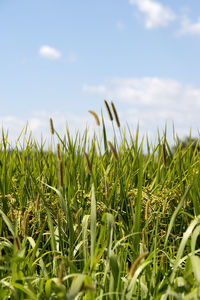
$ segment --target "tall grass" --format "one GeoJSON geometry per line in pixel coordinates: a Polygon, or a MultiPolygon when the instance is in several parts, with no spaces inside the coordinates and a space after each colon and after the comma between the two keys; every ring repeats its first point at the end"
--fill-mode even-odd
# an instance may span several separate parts
{"type": "Polygon", "coordinates": [[[119,118],[115,106],[111,103],[113,111],[112,115],[109,104],[105,101],[106,106],[113,128],[113,140],[106,129],[107,125],[102,114],[100,123],[97,113],[91,111],[102,131],[100,136],[95,134],[89,140],[87,128],[82,136],[78,133],[72,137],[68,128],[64,137],[60,136],[56,129],[56,125],[50,119],[52,143],[47,150],[43,144],[38,144],[30,135],[21,145],[18,139],[14,148],[9,147],[7,134],[3,130],[0,144],[0,299],[153,299],[199,299],[200,269],[199,247],[200,219],[199,183],[200,179],[200,155],[197,148],[192,147],[192,140],[183,148],[180,141],[175,140],[176,146],[173,150],[167,141],[166,130],[162,138],[158,133],[158,140],[152,147],[147,137],[139,138],[139,126],[134,137],[128,127],[128,133],[122,134],[119,118]],[[113,122],[113,115],[116,121],[116,129],[113,122]],[[144,142],[147,146],[144,151],[144,142]]]}

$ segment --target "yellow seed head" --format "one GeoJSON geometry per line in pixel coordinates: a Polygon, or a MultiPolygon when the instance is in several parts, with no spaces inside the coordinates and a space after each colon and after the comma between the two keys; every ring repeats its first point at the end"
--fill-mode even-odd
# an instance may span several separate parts
{"type": "Polygon", "coordinates": [[[57,144],[57,159],[59,162],[60,158],[60,144],[57,144]]]}
{"type": "Polygon", "coordinates": [[[99,125],[100,127],[100,121],[98,116],[94,111],[90,110],[88,112],[92,114],[94,117],[96,121],[98,127],[99,125]]]}
{"type": "Polygon", "coordinates": [[[128,278],[132,278],[134,274],[137,269],[138,265],[140,264],[141,260],[145,258],[149,253],[147,250],[146,252],[145,252],[138,256],[132,264],[128,275],[128,278]]]}
{"type": "Polygon", "coordinates": [[[64,171],[63,164],[62,160],[59,160],[58,162],[58,166],[59,180],[59,187],[61,187],[61,189],[64,185],[64,177],[63,179],[64,175],[64,171]]]}

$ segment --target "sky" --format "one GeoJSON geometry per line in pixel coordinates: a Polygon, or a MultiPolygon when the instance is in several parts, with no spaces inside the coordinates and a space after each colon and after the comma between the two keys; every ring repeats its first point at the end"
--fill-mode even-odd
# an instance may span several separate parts
{"type": "Polygon", "coordinates": [[[113,101],[119,114],[121,125],[124,129],[128,124],[134,134],[139,121],[141,135],[148,133],[153,140],[158,130],[162,133],[167,123],[168,135],[172,136],[172,127],[174,123],[177,135],[181,137],[187,136],[191,128],[193,136],[197,136],[199,127],[200,97],[200,0],[192,0],[72,0],[0,0],[0,36],[1,40],[0,55],[0,126],[8,131],[9,140],[13,143],[27,124],[34,138],[38,139],[42,136],[46,139],[50,138],[49,117],[53,118],[55,129],[63,135],[67,124],[72,132],[78,131],[82,132],[86,127],[92,128],[96,126],[93,117],[87,110],[94,110],[99,116],[103,110],[109,133],[111,127],[104,104],[104,100],[113,101]]]}

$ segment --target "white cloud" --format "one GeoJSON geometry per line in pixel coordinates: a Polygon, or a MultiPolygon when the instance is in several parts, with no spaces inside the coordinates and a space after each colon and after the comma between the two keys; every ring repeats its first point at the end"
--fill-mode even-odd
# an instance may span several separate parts
{"type": "Polygon", "coordinates": [[[28,122],[31,131],[34,132],[41,128],[43,125],[42,120],[36,117],[32,117],[29,122],[29,124],[28,122]]]}
{"type": "Polygon", "coordinates": [[[104,84],[93,86],[87,84],[83,85],[83,91],[91,93],[96,93],[100,94],[105,95],[110,98],[116,98],[127,103],[132,104],[142,105],[149,106],[163,106],[166,102],[166,100],[169,105],[169,101],[173,103],[182,92],[182,85],[178,82],[174,80],[170,79],[162,79],[154,77],[147,77],[143,78],[113,78],[108,81],[104,84]]]}
{"type": "Polygon", "coordinates": [[[163,5],[156,1],[150,0],[129,0],[130,5],[135,5],[142,14],[144,14],[145,18],[145,26],[148,30],[149,29],[160,27],[164,27],[166,26],[172,21],[176,18],[175,13],[169,8],[163,5]]]}
{"type": "Polygon", "coordinates": [[[91,85],[83,85],[83,91],[100,98],[117,101],[119,107],[128,107],[120,113],[120,119],[135,127],[138,121],[139,121],[144,132],[148,131],[155,136],[155,129],[165,125],[166,120],[169,123],[175,122],[175,129],[178,129],[180,134],[185,134],[192,127],[195,131],[199,126],[200,94],[200,88],[196,88],[190,85],[183,84],[176,80],[151,77],[144,78],[114,78],[109,80],[104,84],[89,86],[91,85]]]}
{"type": "Polygon", "coordinates": [[[188,18],[188,17],[184,16],[181,23],[181,27],[179,31],[177,32],[181,35],[200,35],[200,16],[198,19],[196,23],[192,23],[188,18]]]}
{"type": "Polygon", "coordinates": [[[61,53],[58,50],[47,45],[45,45],[41,47],[40,46],[39,53],[42,57],[44,57],[48,59],[55,60],[60,58],[61,57],[61,53]]]}

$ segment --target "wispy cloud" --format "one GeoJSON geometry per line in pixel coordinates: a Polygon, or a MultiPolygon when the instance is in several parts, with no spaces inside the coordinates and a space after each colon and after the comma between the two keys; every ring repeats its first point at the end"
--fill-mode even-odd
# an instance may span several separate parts
{"type": "Polygon", "coordinates": [[[83,91],[85,92],[99,94],[103,94],[108,92],[107,88],[109,88],[105,85],[99,85],[93,86],[86,84],[84,84],[83,87],[83,91]]]}
{"type": "Polygon", "coordinates": [[[41,56],[48,59],[55,60],[61,58],[61,54],[60,51],[59,51],[56,49],[47,45],[43,45],[45,46],[40,47],[39,52],[40,56],[41,56]]]}
{"type": "Polygon", "coordinates": [[[77,61],[77,56],[74,52],[70,52],[67,57],[66,61],[69,63],[72,63],[77,61]]]}
{"type": "Polygon", "coordinates": [[[151,29],[159,27],[163,27],[167,26],[170,22],[174,20],[176,17],[175,13],[169,8],[163,5],[156,1],[150,0],[129,0],[130,5],[135,5],[138,9],[145,17],[145,26],[147,29],[151,29]]]}
{"type": "Polygon", "coordinates": [[[200,16],[198,19],[196,23],[191,22],[191,21],[188,17],[184,16],[182,19],[180,31],[179,29],[178,34],[183,35],[200,35],[200,16]]]}
{"type": "Polygon", "coordinates": [[[120,31],[123,31],[124,30],[126,26],[125,25],[122,21],[118,21],[116,24],[116,28],[120,31]]]}
{"type": "Polygon", "coordinates": [[[27,57],[25,57],[21,59],[20,63],[23,65],[27,64],[28,60],[27,57]]]}

